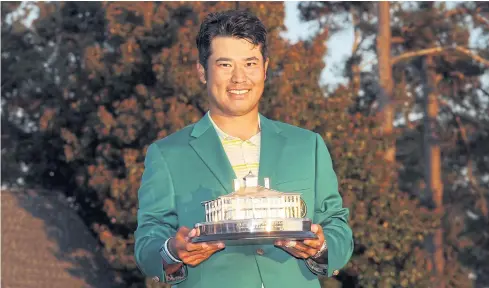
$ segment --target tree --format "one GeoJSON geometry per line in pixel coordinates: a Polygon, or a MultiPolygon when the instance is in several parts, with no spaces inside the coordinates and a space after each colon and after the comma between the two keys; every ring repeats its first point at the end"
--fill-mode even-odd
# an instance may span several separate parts
{"type": "MultiPolygon", "coordinates": [[[[378,3],[378,26],[377,47],[380,87],[382,87],[381,93],[385,94],[386,102],[381,112],[384,116],[382,122],[382,131],[387,138],[393,134],[394,118],[394,111],[392,103],[392,95],[394,86],[393,81],[391,61],[391,36],[390,5],[388,1],[378,3]]],[[[387,149],[385,157],[385,161],[394,162],[395,160],[395,143],[392,143],[387,149]]]]}
{"type": "MultiPolygon", "coordinates": [[[[452,219],[465,218],[463,209],[472,209],[468,203],[474,203],[474,193],[460,193],[461,187],[454,183],[466,183],[466,180],[456,177],[457,171],[463,172],[467,166],[455,151],[467,150],[459,145],[471,142],[462,140],[463,127],[470,124],[478,127],[486,121],[478,113],[483,106],[481,96],[475,93],[479,86],[478,77],[484,73],[487,60],[485,49],[469,47],[470,24],[487,30],[487,19],[484,15],[486,7],[478,4],[464,3],[448,9],[442,4],[427,9],[427,3],[411,4],[391,3],[390,31],[391,49],[387,54],[392,54],[390,64],[385,61],[387,43],[382,36],[389,34],[382,31],[376,47],[362,41],[365,51],[374,51],[377,47],[379,78],[365,71],[358,73],[358,66],[350,66],[354,59],[363,58],[362,54],[354,53],[344,68],[348,75],[362,75],[361,87],[359,89],[357,77],[351,77],[354,91],[359,91],[358,111],[371,112],[370,103],[375,103],[381,112],[388,104],[393,106],[397,129],[395,149],[401,177],[399,183],[401,189],[419,198],[426,207],[437,207],[438,213],[445,212],[444,223],[444,238],[449,240],[443,245],[438,245],[437,255],[441,255],[443,249],[447,259],[439,258],[437,267],[442,267],[444,262],[449,263],[443,277],[439,275],[449,285],[461,286],[470,284],[466,277],[467,273],[455,261],[464,254],[457,246],[466,244],[457,235],[469,228],[452,219]],[[432,68],[437,84],[431,83],[431,94],[437,93],[435,99],[432,95],[430,103],[439,103],[439,113],[430,122],[432,127],[436,122],[436,129],[426,129],[422,122],[409,119],[413,114],[421,111],[427,97],[425,93],[418,93],[427,84],[419,76],[424,69],[420,57],[431,55],[434,63],[432,68]],[[421,146],[423,133],[437,130],[437,145],[426,146],[431,155],[441,155],[433,159],[422,154],[421,146]],[[393,78],[395,82],[392,98],[386,97],[385,82],[389,64],[393,65],[393,78]],[[477,117],[467,116],[476,110],[477,117]],[[458,196],[451,187],[457,187],[458,196]],[[442,205],[453,209],[442,209],[442,205]],[[440,184],[450,180],[448,185],[440,184]],[[459,119],[466,119],[464,124],[459,119]],[[461,194],[466,200],[461,201],[461,194]],[[436,195],[434,203],[432,196],[436,195]],[[431,187],[436,189],[424,189],[431,187]]],[[[330,27],[331,23],[344,26],[348,24],[353,25],[355,33],[354,47],[363,46],[357,44],[357,35],[372,35],[372,24],[376,23],[375,5],[331,2],[302,2],[299,7],[305,20],[318,20],[330,27]],[[359,17],[334,19],[346,11],[351,11],[352,6],[356,8],[359,17]]],[[[484,195],[480,180],[473,176],[469,187],[474,187],[475,195],[484,195]]],[[[476,197],[477,207],[485,207],[484,202],[487,196],[476,197]]],[[[385,23],[385,14],[380,13],[377,24],[382,29],[381,21],[385,23]]],[[[480,239],[474,247],[483,248],[486,242],[480,239]]],[[[474,267],[474,263],[464,260],[463,264],[469,267],[474,267]]],[[[387,6],[387,3],[379,3],[379,6],[387,6]]],[[[486,172],[478,170],[481,176],[486,172]]],[[[469,172],[475,169],[467,168],[469,172]]],[[[357,60],[353,63],[363,62],[357,60]]]]}
{"type": "MultiPolygon", "coordinates": [[[[312,74],[308,81],[300,81],[306,70],[321,70],[324,64],[315,58],[318,53],[324,53],[325,47],[305,43],[291,45],[282,39],[284,11],[282,3],[202,3],[198,2],[188,3],[167,2],[159,3],[66,3],[37,3],[41,14],[31,27],[23,28],[25,33],[36,35],[39,42],[31,44],[25,35],[8,31],[1,36],[13,37],[6,41],[14,45],[13,39],[26,47],[10,45],[5,50],[8,65],[3,65],[2,81],[6,92],[13,95],[5,101],[9,108],[28,110],[29,121],[36,131],[27,131],[23,137],[35,145],[26,147],[25,163],[30,169],[26,176],[27,185],[52,185],[72,196],[81,214],[104,246],[107,259],[119,274],[119,279],[125,286],[140,285],[142,278],[133,260],[133,232],[136,228],[137,192],[142,171],[145,150],[150,143],[198,120],[207,111],[205,89],[193,75],[198,56],[194,41],[201,19],[209,12],[236,8],[251,10],[264,20],[269,32],[272,59],[262,111],[268,115],[287,109],[273,94],[290,92],[289,88],[300,89],[304,95],[319,95],[318,81],[319,75],[312,74]],[[47,63],[49,69],[24,69],[32,64],[40,68],[47,63]],[[30,88],[21,92],[22,98],[17,98],[19,86],[30,88]],[[286,88],[282,87],[283,81],[290,81],[293,85],[286,88]],[[293,60],[304,59],[302,66],[293,60]]],[[[298,113],[291,109],[292,115],[304,125],[316,119],[312,113],[298,113]]],[[[14,119],[8,122],[9,127],[19,128],[14,119]]],[[[296,108],[307,108],[298,103],[296,108]]]]}
{"type": "MultiPolygon", "coordinates": [[[[458,233],[460,224],[455,219],[461,217],[460,212],[470,207],[461,208],[459,201],[453,199],[452,183],[446,176],[452,174],[458,167],[446,165],[457,159],[459,155],[451,154],[450,150],[457,149],[455,142],[458,126],[456,119],[464,116],[471,110],[477,111],[478,100],[473,99],[473,91],[479,77],[484,71],[485,60],[475,53],[467,49],[469,36],[466,20],[454,16],[460,7],[448,10],[442,5],[437,6],[424,3],[419,6],[420,12],[414,11],[419,16],[417,22],[410,21],[408,27],[399,36],[403,41],[397,56],[393,58],[393,62],[397,67],[397,71],[406,70],[406,66],[397,60],[410,61],[408,67],[427,77],[412,77],[415,82],[409,85],[415,89],[420,86],[427,88],[422,96],[413,91],[413,95],[420,95],[413,107],[423,106],[425,120],[423,125],[415,123],[425,136],[417,139],[423,139],[425,152],[423,158],[427,162],[415,165],[424,170],[424,182],[426,186],[426,199],[432,198],[432,204],[439,213],[445,213],[443,225],[434,235],[435,252],[434,265],[440,280],[440,285],[454,286],[471,285],[464,274],[468,273],[462,267],[456,268],[453,264],[456,259],[461,242],[458,233]],[[418,57],[425,57],[429,65],[423,67],[422,63],[418,57]],[[457,110],[458,105],[466,106],[467,110],[457,110]],[[450,155],[454,158],[441,157],[444,155],[450,155]],[[426,69],[428,73],[420,73],[426,69]],[[442,185],[445,181],[449,185],[442,185]],[[448,210],[445,206],[453,208],[448,210]],[[471,103],[467,105],[462,103],[471,103]]],[[[413,19],[413,11],[403,11],[396,16],[405,19],[413,19]]],[[[472,21],[478,17],[473,16],[468,22],[472,21]]],[[[414,137],[408,130],[406,134],[414,137]]]]}

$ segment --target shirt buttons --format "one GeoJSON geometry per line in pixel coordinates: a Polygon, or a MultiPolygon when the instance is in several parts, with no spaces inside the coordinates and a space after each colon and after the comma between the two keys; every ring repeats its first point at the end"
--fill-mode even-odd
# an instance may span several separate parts
{"type": "Polygon", "coordinates": [[[265,253],[264,250],[260,248],[261,249],[257,249],[256,252],[258,255],[263,255],[265,253]]]}
{"type": "Polygon", "coordinates": [[[333,273],[334,276],[337,276],[339,274],[339,270],[334,270],[333,273]]]}

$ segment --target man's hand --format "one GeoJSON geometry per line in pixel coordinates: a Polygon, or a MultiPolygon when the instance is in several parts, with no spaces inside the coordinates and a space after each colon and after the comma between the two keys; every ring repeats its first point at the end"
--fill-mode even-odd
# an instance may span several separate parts
{"type": "Polygon", "coordinates": [[[186,227],[180,227],[176,234],[175,238],[174,238],[169,241],[169,245],[170,253],[177,256],[184,263],[190,266],[196,266],[210,257],[212,254],[225,248],[224,243],[220,242],[214,242],[192,243],[190,242],[191,238],[198,236],[198,229],[190,229],[186,227]]]}
{"type": "Polygon", "coordinates": [[[275,241],[275,245],[283,249],[293,256],[297,258],[306,259],[314,256],[318,253],[322,246],[325,240],[323,230],[321,226],[316,224],[312,224],[311,231],[319,237],[316,239],[309,239],[301,241],[288,240],[284,239],[275,241]]]}

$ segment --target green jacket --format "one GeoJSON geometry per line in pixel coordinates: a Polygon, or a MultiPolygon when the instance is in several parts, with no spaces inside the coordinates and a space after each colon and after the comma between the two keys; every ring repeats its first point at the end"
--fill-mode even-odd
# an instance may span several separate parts
{"type": "MultiPolygon", "coordinates": [[[[145,167],[139,192],[138,228],[135,232],[135,259],[140,270],[148,277],[158,277],[162,282],[166,279],[159,250],[166,239],[175,235],[179,226],[193,227],[195,223],[205,221],[205,212],[201,202],[213,199],[231,192],[235,175],[207,113],[200,121],[150,145],[146,154],[145,167]]],[[[338,192],[337,178],[333,169],[330,155],[322,138],[316,133],[286,124],[268,119],[260,114],[261,128],[261,145],[259,173],[259,184],[264,185],[263,178],[270,177],[270,188],[284,192],[291,191],[301,193],[307,207],[307,217],[323,227],[328,246],[328,263],[327,274],[330,278],[334,271],[344,267],[351,257],[353,249],[352,232],[347,222],[349,211],[342,207],[342,199],[338,192]]],[[[265,288],[302,287],[320,287],[317,277],[303,260],[295,258],[281,249],[272,245],[253,245],[249,246],[229,246],[195,267],[185,267],[187,276],[178,281],[178,287],[221,288],[233,287],[240,288],[260,288],[263,282],[265,288]]]]}

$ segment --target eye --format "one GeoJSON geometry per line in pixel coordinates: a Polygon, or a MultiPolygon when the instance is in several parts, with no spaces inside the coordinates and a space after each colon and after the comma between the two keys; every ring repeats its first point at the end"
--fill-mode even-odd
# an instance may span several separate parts
{"type": "Polygon", "coordinates": [[[227,63],[219,63],[218,65],[222,67],[228,68],[231,67],[231,64],[227,63]]]}
{"type": "Polygon", "coordinates": [[[245,65],[248,67],[256,66],[258,64],[255,62],[249,62],[245,65]]]}

